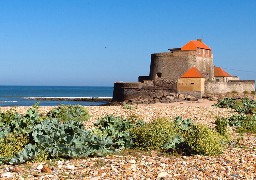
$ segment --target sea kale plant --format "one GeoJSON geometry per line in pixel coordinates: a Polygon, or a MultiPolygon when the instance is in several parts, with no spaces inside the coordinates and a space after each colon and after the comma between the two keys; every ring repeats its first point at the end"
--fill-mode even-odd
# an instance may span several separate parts
{"type": "Polygon", "coordinates": [[[36,105],[28,110],[25,114],[19,114],[14,109],[0,114],[0,163],[8,163],[13,164],[22,163],[28,161],[45,160],[51,158],[78,158],[90,156],[101,156],[126,148],[130,148],[133,143],[130,133],[130,129],[141,124],[141,122],[138,122],[133,118],[124,119],[120,117],[107,116],[98,120],[95,124],[95,129],[91,130],[87,130],[83,124],[84,120],[88,119],[89,115],[87,110],[81,106],[60,106],[52,110],[45,116],[40,116],[36,105]]]}
{"type": "Polygon", "coordinates": [[[61,105],[54,108],[50,111],[47,114],[47,118],[55,118],[61,120],[62,122],[74,120],[75,121],[80,121],[82,122],[88,120],[90,116],[86,108],[80,105],[61,105]]]}
{"type": "Polygon", "coordinates": [[[113,143],[112,145],[112,149],[116,150],[120,150],[126,148],[131,148],[133,144],[133,140],[131,134],[131,129],[144,123],[141,121],[133,118],[129,118],[125,119],[121,117],[117,117],[112,115],[110,115],[99,119],[95,124],[94,124],[96,128],[94,132],[102,137],[111,139],[113,143]]]}
{"type": "Polygon", "coordinates": [[[66,158],[78,158],[97,155],[104,155],[109,151],[109,147],[113,144],[110,138],[103,138],[94,134],[90,131],[85,129],[82,123],[77,121],[71,121],[61,122],[56,119],[52,119],[43,121],[35,126],[30,134],[31,137],[30,141],[21,152],[11,159],[10,163],[21,163],[34,158],[42,152],[48,157],[53,158],[61,157],[66,158]]]}
{"type": "Polygon", "coordinates": [[[253,100],[248,98],[237,99],[233,98],[223,98],[225,99],[217,100],[219,101],[215,104],[217,107],[224,108],[230,108],[235,110],[236,112],[246,114],[255,114],[256,112],[256,101],[253,100]]]}
{"type": "Polygon", "coordinates": [[[13,109],[9,110],[5,113],[1,112],[0,115],[0,164],[3,163],[9,162],[10,159],[17,153],[21,151],[22,151],[23,147],[29,142],[29,134],[32,130],[34,126],[42,121],[42,117],[39,114],[35,105],[34,107],[30,108],[24,115],[17,112],[13,109]]]}
{"type": "Polygon", "coordinates": [[[62,157],[74,158],[75,157],[83,157],[93,155],[102,155],[107,153],[112,145],[112,140],[109,138],[105,138],[96,135],[90,131],[85,129],[82,123],[82,120],[89,116],[87,110],[79,106],[70,107],[72,106],[62,106],[52,110],[46,117],[40,116],[36,105],[28,110],[25,114],[19,114],[14,110],[10,110],[4,113],[0,113],[0,163],[21,163],[26,161],[35,159],[39,156],[43,156],[51,158],[62,157]],[[69,116],[71,120],[68,120],[69,116]]]}
{"type": "MultiPolygon", "coordinates": [[[[239,99],[229,98],[225,98],[223,99],[218,101],[216,105],[217,107],[224,108],[231,108],[235,110],[235,111],[239,113],[239,115],[234,115],[230,117],[226,118],[222,118],[222,120],[227,122],[228,125],[236,127],[238,132],[252,133],[256,133],[255,126],[256,128],[256,101],[253,100],[248,98],[239,99]]],[[[220,123],[218,119],[217,118],[216,123],[218,125],[220,123]]]]}

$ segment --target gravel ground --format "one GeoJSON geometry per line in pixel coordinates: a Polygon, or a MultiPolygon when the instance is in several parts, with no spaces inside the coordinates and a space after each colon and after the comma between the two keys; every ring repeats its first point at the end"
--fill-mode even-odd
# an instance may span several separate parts
{"type": "MultiPolygon", "coordinates": [[[[0,175],[1,179],[87,179],[95,180],[100,179],[189,179],[256,179],[256,135],[248,134],[241,137],[234,134],[236,139],[233,140],[237,142],[235,146],[228,149],[222,154],[217,156],[172,156],[155,152],[126,152],[125,155],[111,155],[104,157],[80,159],[76,160],[54,160],[41,163],[27,163],[13,166],[9,165],[4,165],[0,166],[0,175]]],[[[211,106],[214,102],[204,101],[198,102],[183,102],[168,104],[161,104],[129,106],[95,106],[87,107],[91,116],[91,120],[85,124],[90,127],[95,120],[103,116],[112,114],[125,117],[133,115],[141,118],[146,121],[150,121],[156,118],[165,117],[172,118],[178,116],[185,118],[191,118],[197,123],[205,124],[212,127],[216,117],[227,117],[235,113],[229,109],[223,109],[211,106]]],[[[53,107],[40,107],[41,113],[45,113],[53,107]]],[[[17,111],[23,112],[29,107],[17,107],[17,111]]],[[[10,108],[8,107],[2,107],[2,112],[10,108]]]]}

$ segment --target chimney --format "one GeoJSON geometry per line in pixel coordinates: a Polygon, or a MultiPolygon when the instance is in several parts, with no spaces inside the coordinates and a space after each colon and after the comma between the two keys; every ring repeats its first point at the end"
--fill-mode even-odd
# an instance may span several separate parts
{"type": "Polygon", "coordinates": [[[197,39],[197,41],[202,42],[202,39],[197,39]]]}

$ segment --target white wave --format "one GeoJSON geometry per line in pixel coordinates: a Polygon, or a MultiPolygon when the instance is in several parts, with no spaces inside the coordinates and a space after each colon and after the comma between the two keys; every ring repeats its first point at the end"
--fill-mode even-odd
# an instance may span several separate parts
{"type": "Polygon", "coordinates": [[[113,97],[24,97],[24,99],[35,99],[39,98],[52,99],[56,99],[54,98],[59,99],[94,99],[92,98],[99,99],[109,99],[113,97]]]}
{"type": "Polygon", "coordinates": [[[6,103],[11,102],[15,103],[19,101],[0,101],[6,103]]]}

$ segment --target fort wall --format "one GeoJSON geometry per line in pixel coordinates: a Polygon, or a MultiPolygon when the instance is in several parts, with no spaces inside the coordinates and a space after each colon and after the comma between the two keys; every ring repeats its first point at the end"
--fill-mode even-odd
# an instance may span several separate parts
{"type": "Polygon", "coordinates": [[[202,57],[199,56],[195,58],[195,63],[194,61],[195,68],[196,66],[198,70],[202,73],[206,80],[213,80],[214,78],[214,69],[213,60],[210,56],[209,58],[203,57],[202,57]]]}
{"type": "Polygon", "coordinates": [[[165,78],[169,79],[176,80],[189,69],[194,66],[205,76],[206,80],[210,79],[211,81],[214,77],[213,60],[212,55],[210,51],[207,53],[203,51],[201,56],[197,51],[187,51],[175,50],[175,51],[159,53],[151,54],[150,77],[151,80],[155,80],[159,78],[165,78]]]}
{"type": "Polygon", "coordinates": [[[255,91],[255,81],[253,80],[233,80],[235,81],[221,82],[206,82],[205,85],[205,94],[222,94],[232,92],[242,93],[247,92],[251,93],[249,92],[255,91]]]}
{"type": "Polygon", "coordinates": [[[167,80],[162,80],[160,81],[147,81],[144,83],[139,82],[137,83],[130,83],[118,82],[114,83],[113,101],[121,102],[126,101],[134,102],[139,103],[145,103],[166,102],[171,102],[176,98],[172,97],[176,94],[177,91],[176,82],[171,81],[167,80]]]}
{"type": "Polygon", "coordinates": [[[193,66],[193,64],[189,62],[193,61],[191,59],[192,56],[185,56],[185,54],[182,56],[173,56],[175,55],[171,52],[164,52],[166,53],[161,53],[151,54],[150,76],[151,81],[152,80],[155,80],[159,78],[165,78],[173,80],[177,80],[180,76],[186,72],[187,70],[188,69],[193,66]]]}

